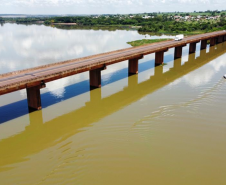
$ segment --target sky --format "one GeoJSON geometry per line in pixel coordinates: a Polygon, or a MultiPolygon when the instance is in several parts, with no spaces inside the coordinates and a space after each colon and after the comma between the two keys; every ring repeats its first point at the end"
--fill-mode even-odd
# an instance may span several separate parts
{"type": "Polygon", "coordinates": [[[126,14],[130,13],[159,12],[173,12],[177,11],[184,12],[203,11],[208,10],[226,10],[226,5],[225,0],[0,0],[0,14],[126,14]]]}

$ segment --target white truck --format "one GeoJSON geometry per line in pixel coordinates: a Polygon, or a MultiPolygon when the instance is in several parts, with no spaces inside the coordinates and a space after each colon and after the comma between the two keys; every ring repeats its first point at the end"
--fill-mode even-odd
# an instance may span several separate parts
{"type": "Polygon", "coordinates": [[[182,34],[178,35],[175,36],[175,41],[178,41],[183,39],[184,37],[184,35],[182,34]]]}

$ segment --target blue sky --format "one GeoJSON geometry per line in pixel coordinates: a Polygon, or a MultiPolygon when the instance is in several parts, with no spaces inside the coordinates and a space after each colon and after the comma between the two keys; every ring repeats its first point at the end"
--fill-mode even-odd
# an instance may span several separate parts
{"type": "Polygon", "coordinates": [[[190,11],[218,10],[226,9],[226,4],[225,0],[0,0],[0,14],[13,14],[11,13],[18,14],[102,14],[107,13],[116,14],[118,13],[123,14],[132,13],[155,12],[159,12],[190,11]]]}

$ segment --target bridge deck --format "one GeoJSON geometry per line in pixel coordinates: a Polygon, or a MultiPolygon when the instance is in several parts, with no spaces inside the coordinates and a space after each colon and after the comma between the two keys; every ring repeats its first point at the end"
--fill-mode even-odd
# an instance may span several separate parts
{"type": "Polygon", "coordinates": [[[0,75],[0,95],[8,93],[29,87],[40,85],[40,81],[48,82],[65,77],[73,75],[79,73],[95,69],[104,67],[122,61],[141,57],[141,56],[161,51],[165,51],[171,48],[176,47],[183,46],[190,43],[199,42],[200,40],[204,40],[226,35],[226,31],[219,31],[217,32],[209,33],[192,36],[184,38],[182,41],[167,41],[159,43],[150,44],[142,46],[129,48],[101,54],[62,62],[41,66],[20,71],[17,71],[0,75]]]}

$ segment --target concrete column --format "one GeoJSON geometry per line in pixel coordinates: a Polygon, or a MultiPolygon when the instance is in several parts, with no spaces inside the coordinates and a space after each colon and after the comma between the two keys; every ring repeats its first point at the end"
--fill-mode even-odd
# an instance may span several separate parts
{"type": "Polygon", "coordinates": [[[219,36],[217,40],[217,43],[222,43],[223,41],[223,36],[219,36]]]}
{"type": "Polygon", "coordinates": [[[201,50],[206,49],[207,45],[207,40],[202,40],[201,43],[201,50]]]}
{"type": "Polygon", "coordinates": [[[38,86],[30,87],[26,89],[27,91],[27,99],[29,111],[30,112],[37,110],[40,110],[42,108],[41,103],[40,89],[41,87],[39,84],[38,86]]]}
{"type": "Polygon", "coordinates": [[[216,38],[214,37],[215,38],[211,38],[210,41],[210,46],[212,46],[216,45],[216,38]]]}
{"type": "Polygon", "coordinates": [[[89,73],[90,81],[90,85],[91,89],[96,88],[102,87],[101,86],[101,70],[103,69],[99,68],[98,69],[90,70],[89,73]]]}
{"type": "Polygon", "coordinates": [[[179,47],[175,47],[174,58],[174,60],[182,57],[182,46],[177,46],[179,47]]]}
{"type": "Polygon", "coordinates": [[[196,42],[192,43],[190,43],[189,50],[189,54],[197,52],[196,51],[196,42]]]}
{"type": "Polygon", "coordinates": [[[156,52],[155,55],[155,65],[159,65],[163,64],[164,60],[164,52],[166,51],[158,51],[160,52],[156,52]]]}
{"type": "Polygon", "coordinates": [[[129,60],[129,64],[128,68],[130,76],[132,74],[138,74],[138,58],[134,58],[136,59],[131,59],[129,60]]]}

